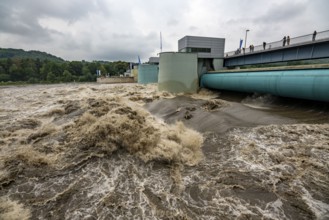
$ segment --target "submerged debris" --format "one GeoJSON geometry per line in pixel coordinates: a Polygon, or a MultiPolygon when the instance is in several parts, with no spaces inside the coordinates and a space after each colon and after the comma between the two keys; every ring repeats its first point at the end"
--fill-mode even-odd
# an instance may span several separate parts
{"type": "Polygon", "coordinates": [[[192,118],[194,116],[189,112],[191,111],[186,111],[184,115],[184,118],[188,120],[192,118]]]}
{"type": "Polygon", "coordinates": [[[223,107],[228,106],[228,103],[222,100],[218,100],[214,99],[212,100],[207,100],[203,105],[202,103],[202,108],[206,110],[207,111],[215,111],[223,107]]]}

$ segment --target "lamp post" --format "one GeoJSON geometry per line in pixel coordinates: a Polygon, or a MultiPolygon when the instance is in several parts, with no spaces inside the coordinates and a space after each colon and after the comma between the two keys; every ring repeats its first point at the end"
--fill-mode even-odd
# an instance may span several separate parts
{"type": "Polygon", "coordinates": [[[246,49],[247,37],[247,33],[251,30],[247,29],[246,31],[245,38],[245,44],[244,48],[246,49]]]}

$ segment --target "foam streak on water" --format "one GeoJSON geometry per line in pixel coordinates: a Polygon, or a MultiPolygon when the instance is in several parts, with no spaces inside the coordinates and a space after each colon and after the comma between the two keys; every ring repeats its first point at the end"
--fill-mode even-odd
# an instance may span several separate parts
{"type": "MultiPolygon", "coordinates": [[[[325,219],[329,217],[329,124],[284,124],[281,118],[271,115],[271,122],[279,121],[281,123],[264,125],[264,120],[259,120],[262,125],[246,122],[239,127],[237,118],[243,118],[245,111],[233,111],[239,105],[213,99],[218,96],[206,90],[189,98],[189,103],[193,105],[186,107],[184,102],[180,102],[180,110],[171,114],[177,118],[182,114],[181,122],[198,127],[198,112],[205,119],[211,116],[213,121],[207,122],[221,126],[222,122],[234,122],[234,129],[218,129],[224,133],[212,131],[200,133],[185,127],[183,123],[166,124],[163,120],[152,115],[143,108],[144,104],[175,97],[171,94],[157,91],[155,86],[124,85],[71,84],[61,85],[14,87],[0,88],[0,182],[0,219],[325,219]],[[241,114],[233,120],[227,118],[216,121],[215,112],[241,114]]],[[[250,109],[248,116],[259,113],[259,109],[253,113],[250,109]]],[[[265,112],[262,118],[269,118],[265,112]]]]}

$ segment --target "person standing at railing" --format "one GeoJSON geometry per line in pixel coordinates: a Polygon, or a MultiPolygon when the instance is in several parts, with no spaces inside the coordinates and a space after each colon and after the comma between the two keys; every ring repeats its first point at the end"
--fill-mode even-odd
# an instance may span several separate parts
{"type": "Polygon", "coordinates": [[[316,41],[315,40],[317,34],[317,31],[314,31],[312,38],[312,41],[316,41]]]}
{"type": "Polygon", "coordinates": [[[252,45],[249,46],[250,52],[254,52],[254,45],[250,44],[252,45]]]}
{"type": "Polygon", "coordinates": [[[263,48],[265,51],[266,47],[266,42],[263,42],[263,48]]]}
{"type": "Polygon", "coordinates": [[[284,36],[283,39],[283,48],[285,46],[286,42],[286,36],[284,36]]]}
{"type": "Polygon", "coordinates": [[[287,46],[291,45],[290,44],[290,36],[287,36],[287,46]]]}

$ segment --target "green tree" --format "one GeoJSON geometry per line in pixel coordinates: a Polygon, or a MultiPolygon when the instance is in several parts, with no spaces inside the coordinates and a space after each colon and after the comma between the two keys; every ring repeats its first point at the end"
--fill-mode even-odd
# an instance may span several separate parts
{"type": "Polygon", "coordinates": [[[35,78],[36,80],[37,76],[36,72],[32,67],[29,67],[25,68],[23,72],[25,73],[27,79],[29,80],[31,78],[35,78]]]}
{"type": "Polygon", "coordinates": [[[9,74],[1,73],[0,74],[0,82],[5,82],[10,81],[10,75],[9,74]]]}
{"type": "Polygon", "coordinates": [[[55,74],[56,77],[60,78],[62,75],[63,71],[60,64],[56,62],[52,61],[50,61],[50,67],[51,65],[50,69],[53,74],[55,74]]]}
{"type": "Polygon", "coordinates": [[[50,71],[47,75],[47,81],[51,83],[57,82],[57,79],[55,74],[51,72],[50,71]]]}
{"type": "Polygon", "coordinates": [[[82,71],[82,75],[86,76],[84,75],[90,75],[91,73],[88,67],[87,66],[83,66],[82,71]]]}
{"type": "Polygon", "coordinates": [[[128,68],[129,64],[128,66],[128,63],[120,61],[116,61],[118,62],[115,62],[115,72],[118,74],[124,74],[128,68]]]}
{"type": "Polygon", "coordinates": [[[7,74],[6,70],[1,66],[3,65],[0,65],[0,74],[7,74]]]}
{"type": "Polygon", "coordinates": [[[51,66],[50,62],[46,61],[44,61],[44,62],[41,69],[40,70],[40,80],[45,81],[49,81],[47,80],[48,74],[49,72],[50,74],[51,70],[51,66]]]}
{"type": "Polygon", "coordinates": [[[23,74],[24,72],[25,79],[28,80],[31,78],[38,78],[38,71],[36,67],[36,64],[34,59],[26,58],[28,59],[21,59],[21,66],[20,64],[23,74]]]}
{"type": "Polygon", "coordinates": [[[16,64],[12,64],[9,69],[10,79],[13,81],[19,81],[24,77],[22,77],[16,64]]]}
{"type": "Polygon", "coordinates": [[[42,68],[42,63],[38,57],[35,61],[35,64],[36,72],[38,75],[38,77],[40,73],[40,69],[42,68]]]}
{"type": "Polygon", "coordinates": [[[100,65],[98,63],[94,61],[95,62],[87,63],[87,64],[89,71],[90,69],[91,74],[96,74],[96,70],[99,68],[96,68],[100,65]]]}
{"type": "Polygon", "coordinates": [[[82,73],[84,73],[80,76],[79,77],[79,81],[81,82],[94,81],[94,78],[89,69],[87,66],[84,66],[82,69],[82,73]]]}
{"type": "Polygon", "coordinates": [[[28,79],[28,83],[30,83],[34,84],[39,82],[40,81],[36,78],[32,77],[28,79]]]}
{"type": "Polygon", "coordinates": [[[104,76],[108,75],[107,74],[107,72],[104,66],[102,65],[100,65],[99,68],[100,72],[101,70],[101,75],[104,76]]]}
{"type": "Polygon", "coordinates": [[[68,70],[64,70],[62,79],[63,79],[64,82],[70,82],[74,81],[74,77],[73,76],[68,70]]]}
{"type": "Polygon", "coordinates": [[[78,76],[82,75],[82,66],[83,68],[82,62],[77,61],[73,61],[69,63],[69,69],[68,69],[73,75],[78,76]]]}
{"type": "Polygon", "coordinates": [[[8,74],[9,74],[9,70],[11,66],[13,63],[12,59],[8,58],[7,57],[6,62],[4,66],[4,68],[7,73],[8,74]]]}
{"type": "Polygon", "coordinates": [[[113,64],[114,63],[108,63],[104,65],[105,70],[106,68],[107,74],[108,72],[110,76],[116,75],[115,68],[113,64]]]}

